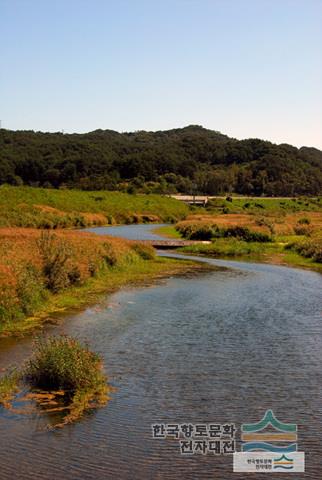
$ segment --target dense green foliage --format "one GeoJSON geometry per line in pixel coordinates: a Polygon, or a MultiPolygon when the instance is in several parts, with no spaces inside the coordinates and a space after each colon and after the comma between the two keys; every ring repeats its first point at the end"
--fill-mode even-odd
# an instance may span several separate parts
{"type": "Polygon", "coordinates": [[[233,237],[246,242],[269,242],[272,240],[271,236],[266,233],[250,230],[248,227],[236,225],[227,227],[220,227],[214,223],[212,224],[187,222],[177,223],[176,227],[177,231],[185,238],[192,240],[211,240],[219,238],[231,238],[233,237]]]}
{"type": "Polygon", "coordinates": [[[276,244],[272,243],[265,244],[257,242],[247,242],[238,238],[229,237],[231,238],[221,238],[217,239],[210,244],[197,244],[184,247],[179,250],[185,253],[189,253],[199,255],[204,255],[210,257],[240,257],[255,256],[251,258],[260,257],[264,253],[270,252],[275,250],[276,244]]]}
{"type": "Polygon", "coordinates": [[[71,134],[0,130],[0,183],[8,183],[14,185],[24,184],[33,186],[74,187],[86,190],[114,189],[152,193],[198,192],[211,195],[229,192],[251,195],[316,195],[322,193],[322,152],[314,148],[303,147],[299,149],[287,144],[276,145],[269,142],[257,139],[237,140],[199,126],[190,126],[185,128],[166,131],[123,133],[107,130],[98,130],[85,134],[71,134]]]}
{"type": "Polygon", "coordinates": [[[0,227],[9,226],[47,228],[83,227],[120,223],[140,223],[158,221],[171,222],[184,218],[190,209],[184,204],[174,199],[157,195],[136,195],[119,192],[89,192],[73,190],[61,190],[26,187],[14,187],[3,185],[0,189],[0,227]]]}
{"type": "Polygon", "coordinates": [[[314,236],[297,241],[293,241],[287,244],[286,248],[298,253],[305,258],[309,258],[318,263],[322,263],[322,233],[320,232],[314,236]]]}

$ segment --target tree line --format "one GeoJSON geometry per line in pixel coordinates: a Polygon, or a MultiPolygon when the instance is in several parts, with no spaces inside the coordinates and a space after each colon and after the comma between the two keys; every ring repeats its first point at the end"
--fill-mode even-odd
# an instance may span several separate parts
{"type": "Polygon", "coordinates": [[[147,193],[196,193],[212,195],[236,192],[240,194],[276,196],[317,195],[322,194],[322,151],[308,147],[297,148],[287,144],[278,145],[259,139],[236,140],[220,133],[197,126],[192,125],[184,128],[153,132],[141,131],[130,133],[120,133],[110,130],[98,130],[84,134],[42,133],[43,132],[0,130],[0,184],[41,186],[51,188],[76,188],[86,190],[117,190],[147,193]]]}

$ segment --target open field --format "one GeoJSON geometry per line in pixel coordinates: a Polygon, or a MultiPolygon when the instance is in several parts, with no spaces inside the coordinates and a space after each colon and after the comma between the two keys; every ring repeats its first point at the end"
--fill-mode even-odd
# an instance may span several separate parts
{"type": "Polygon", "coordinates": [[[0,187],[0,227],[27,227],[48,229],[96,226],[110,224],[156,222],[173,222],[185,217],[189,211],[188,206],[176,200],[158,195],[134,195],[125,193],[100,191],[92,192],[73,190],[61,190],[24,187],[12,187],[4,185],[0,187]]]}

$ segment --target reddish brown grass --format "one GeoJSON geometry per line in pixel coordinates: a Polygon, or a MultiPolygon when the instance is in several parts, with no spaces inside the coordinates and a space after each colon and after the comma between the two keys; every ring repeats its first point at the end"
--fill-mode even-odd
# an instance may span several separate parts
{"type": "Polygon", "coordinates": [[[211,215],[207,214],[203,215],[189,215],[186,220],[179,223],[183,225],[191,223],[203,225],[215,224],[221,227],[243,226],[255,231],[266,233],[270,232],[269,224],[273,229],[275,234],[280,235],[294,235],[300,219],[305,218],[309,220],[308,230],[312,233],[322,229],[322,212],[297,212],[297,213],[282,215],[266,215],[264,216],[248,214],[230,214],[224,215],[220,214],[216,215],[211,215]]]}

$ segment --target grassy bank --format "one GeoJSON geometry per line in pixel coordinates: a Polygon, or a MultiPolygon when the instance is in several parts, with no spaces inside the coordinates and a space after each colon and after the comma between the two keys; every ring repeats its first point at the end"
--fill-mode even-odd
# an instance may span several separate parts
{"type": "Polygon", "coordinates": [[[66,228],[113,224],[153,222],[172,222],[177,221],[185,217],[189,211],[188,207],[181,202],[170,198],[158,195],[135,195],[117,192],[108,192],[104,191],[92,192],[73,190],[60,190],[25,187],[12,187],[4,185],[0,187],[0,227],[20,227],[43,228],[49,229],[54,228],[66,228]]]}
{"type": "Polygon", "coordinates": [[[202,214],[190,215],[187,219],[176,224],[174,229],[184,238],[194,240],[211,240],[209,245],[195,245],[183,248],[182,252],[225,258],[234,258],[294,266],[322,271],[322,209],[318,211],[299,211],[291,213],[287,210],[281,215],[280,211],[261,216],[256,213],[240,214],[202,214]]]}
{"type": "Polygon", "coordinates": [[[311,258],[304,257],[288,248],[288,244],[278,242],[266,244],[255,242],[246,242],[236,239],[218,239],[208,245],[193,245],[188,247],[184,247],[178,250],[183,253],[226,259],[256,262],[310,269],[322,273],[322,264],[315,261],[311,258]]]}
{"type": "Polygon", "coordinates": [[[0,335],[12,335],[23,334],[40,325],[51,315],[56,312],[62,312],[68,309],[77,308],[96,301],[102,293],[111,292],[124,285],[138,283],[191,269],[194,263],[157,258],[152,247],[134,242],[86,233],[63,231],[52,233],[29,229],[1,229],[0,234],[0,335]]]}

